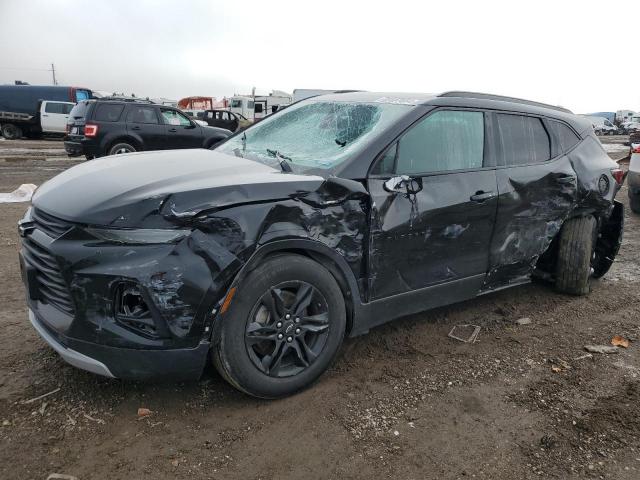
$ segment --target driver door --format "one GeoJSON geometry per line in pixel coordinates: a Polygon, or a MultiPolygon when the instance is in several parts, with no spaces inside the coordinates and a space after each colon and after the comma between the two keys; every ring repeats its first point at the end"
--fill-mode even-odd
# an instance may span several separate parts
{"type": "Polygon", "coordinates": [[[369,266],[370,272],[370,301],[457,280],[461,297],[467,297],[478,292],[488,268],[489,248],[497,212],[497,186],[494,156],[486,126],[485,113],[481,111],[436,109],[416,123],[383,153],[367,181],[373,204],[371,223],[369,266]]]}
{"type": "Polygon", "coordinates": [[[202,132],[200,127],[194,123],[185,115],[173,109],[161,109],[161,114],[165,127],[165,131],[167,136],[166,141],[166,148],[170,149],[191,148],[201,148],[203,145],[202,132]]]}

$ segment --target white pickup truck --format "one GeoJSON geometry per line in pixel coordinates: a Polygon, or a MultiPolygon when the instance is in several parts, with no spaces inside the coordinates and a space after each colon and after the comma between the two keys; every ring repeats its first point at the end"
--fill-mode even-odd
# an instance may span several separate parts
{"type": "Polygon", "coordinates": [[[39,136],[42,134],[49,134],[64,135],[67,122],[70,113],[75,104],[71,102],[42,100],[39,105],[39,108],[35,115],[25,113],[7,112],[0,112],[0,130],[3,136],[7,139],[15,139],[20,138],[24,135],[31,137],[39,136]]]}

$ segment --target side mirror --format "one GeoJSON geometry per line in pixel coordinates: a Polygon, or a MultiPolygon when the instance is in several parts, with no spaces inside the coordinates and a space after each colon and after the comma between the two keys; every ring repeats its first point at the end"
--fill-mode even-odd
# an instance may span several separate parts
{"type": "Polygon", "coordinates": [[[421,191],[423,187],[422,180],[421,178],[412,178],[406,175],[402,175],[400,176],[392,177],[384,183],[384,189],[389,192],[396,193],[403,193],[408,195],[415,194],[421,191]]]}

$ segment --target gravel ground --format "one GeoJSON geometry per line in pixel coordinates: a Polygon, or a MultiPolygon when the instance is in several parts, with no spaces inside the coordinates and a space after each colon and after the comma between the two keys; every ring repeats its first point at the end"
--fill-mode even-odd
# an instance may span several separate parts
{"type": "MultiPolygon", "coordinates": [[[[16,225],[27,204],[0,204],[0,299],[0,477],[10,479],[44,479],[53,472],[75,475],[80,479],[147,479],[170,478],[221,479],[324,479],[328,478],[461,479],[470,478],[500,480],[540,478],[576,479],[640,479],[640,216],[626,212],[625,241],[610,274],[595,283],[588,297],[561,296],[544,284],[521,286],[459,304],[404,318],[347,341],[335,365],[314,387],[291,398],[272,402],[255,400],[233,390],[210,369],[195,383],[149,384],[104,379],[69,367],[39,338],[28,323],[17,258],[18,240],[16,225]],[[472,323],[482,326],[478,341],[470,346],[446,337],[453,324],[472,323]],[[631,340],[630,347],[612,355],[586,354],[585,344],[608,344],[615,334],[631,340]],[[151,409],[151,414],[139,419],[137,412],[140,407],[151,409]],[[30,399],[54,391],[44,398],[28,403],[30,399]]],[[[11,156],[2,149],[28,148],[18,159],[0,160],[0,192],[10,192],[23,183],[40,183],[76,163],[63,157],[51,158],[42,151],[59,148],[60,142],[5,142],[0,142],[0,159],[11,156]]],[[[604,137],[606,143],[623,143],[623,137],[604,137]]],[[[617,197],[627,203],[626,186],[617,197]]],[[[609,147],[611,154],[624,155],[623,150],[609,147]]]]}

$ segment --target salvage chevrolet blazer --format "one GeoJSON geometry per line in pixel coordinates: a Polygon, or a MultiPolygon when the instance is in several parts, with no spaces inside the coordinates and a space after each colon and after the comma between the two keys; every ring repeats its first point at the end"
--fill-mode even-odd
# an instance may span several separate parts
{"type": "Polygon", "coordinates": [[[623,206],[614,200],[624,174],[605,153],[589,122],[561,108],[518,99],[465,92],[451,92],[435,96],[357,92],[323,96],[301,101],[228,139],[214,150],[142,152],[106,158],[73,167],[39,187],[19,228],[22,237],[20,261],[27,292],[30,322],[43,338],[70,364],[95,373],[118,378],[198,378],[209,360],[234,387],[257,397],[276,398],[296,392],[316,380],[334,359],[345,336],[359,335],[393,318],[460,301],[539,278],[566,294],[588,294],[591,279],[606,274],[619,248],[623,226],[623,206]]]}

